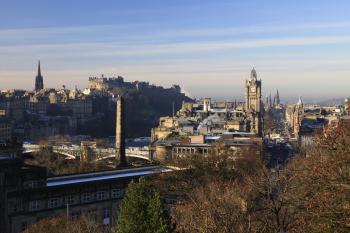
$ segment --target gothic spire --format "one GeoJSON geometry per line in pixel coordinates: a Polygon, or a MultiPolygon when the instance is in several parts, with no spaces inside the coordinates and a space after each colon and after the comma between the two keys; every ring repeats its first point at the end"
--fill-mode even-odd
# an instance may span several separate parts
{"type": "Polygon", "coordinates": [[[40,59],[38,62],[38,71],[37,76],[41,76],[41,72],[40,63],[40,59]]]}
{"type": "Polygon", "coordinates": [[[276,97],[276,104],[279,105],[280,103],[280,98],[278,89],[277,88],[276,97]]]}
{"type": "Polygon", "coordinates": [[[43,78],[41,74],[40,59],[38,62],[38,71],[35,81],[35,91],[39,91],[43,89],[44,89],[43,78]]]}
{"type": "Polygon", "coordinates": [[[254,80],[252,79],[257,80],[257,73],[254,67],[251,72],[251,80],[254,80]]]}
{"type": "Polygon", "coordinates": [[[297,105],[302,107],[303,106],[303,102],[301,97],[300,95],[297,103],[297,105]]]}

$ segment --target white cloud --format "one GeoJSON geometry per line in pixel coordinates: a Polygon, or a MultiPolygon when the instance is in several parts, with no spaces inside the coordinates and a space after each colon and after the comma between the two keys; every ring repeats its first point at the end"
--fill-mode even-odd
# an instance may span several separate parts
{"type": "Polygon", "coordinates": [[[151,55],[174,54],[183,54],[196,52],[200,53],[214,51],[219,51],[231,49],[246,49],[255,48],[278,47],[301,46],[306,46],[350,43],[350,36],[321,36],[317,37],[297,37],[271,38],[252,40],[219,40],[207,42],[198,42],[168,43],[153,45],[146,44],[128,45],[119,42],[99,43],[75,43],[53,44],[49,44],[22,46],[0,46],[0,53],[9,55],[14,54],[18,55],[27,53],[32,54],[34,53],[43,54],[43,56],[56,57],[64,56],[73,57],[78,57],[82,56],[86,57],[111,56],[144,56],[151,55]]]}
{"type": "MultiPolygon", "coordinates": [[[[73,87],[77,84],[81,87],[86,86],[88,76],[93,75],[98,75],[105,72],[116,75],[120,74],[125,76],[128,80],[148,80],[153,83],[169,86],[175,82],[180,84],[195,96],[212,95],[221,95],[230,96],[234,92],[237,97],[242,95],[243,80],[248,76],[252,65],[257,66],[259,75],[264,81],[265,90],[274,89],[279,86],[288,95],[300,94],[310,95],[316,93],[302,90],[303,86],[312,87],[313,83],[317,85],[323,84],[327,87],[333,87],[343,81],[343,85],[336,91],[332,90],[334,94],[342,94],[346,92],[345,84],[350,86],[350,81],[345,81],[350,77],[348,52],[343,53],[328,51],[318,54],[303,52],[310,48],[324,48],[328,45],[348,45],[350,41],[350,36],[344,33],[336,36],[328,36],[324,33],[318,36],[303,36],[295,37],[266,35],[265,32],[287,32],[291,30],[303,30],[323,28],[343,28],[350,27],[349,23],[343,23],[310,25],[286,27],[274,26],[265,27],[174,30],[163,32],[149,32],[140,36],[134,35],[122,37],[116,36],[114,40],[102,42],[97,42],[89,38],[82,40],[72,41],[68,39],[60,42],[61,36],[67,36],[71,34],[90,33],[104,36],[103,32],[112,29],[125,30],[129,29],[123,25],[111,25],[53,28],[0,30],[0,40],[14,40],[12,45],[1,43],[0,50],[0,80],[3,87],[14,87],[27,88],[33,85],[36,69],[30,63],[39,58],[45,60],[43,68],[45,83],[49,86],[58,87],[64,84],[73,87]],[[211,38],[211,35],[228,35],[258,33],[265,36],[259,39],[229,39],[211,38]],[[57,41],[43,40],[47,43],[15,43],[28,37],[52,36],[57,35],[57,41]],[[174,36],[187,37],[193,36],[202,37],[196,42],[172,42],[164,39],[174,36]],[[259,48],[284,48],[275,52],[259,53],[259,48]],[[300,85],[301,93],[293,93],[293,89],[287,89],[294,85],[300,85]],[[162,41],[158,43],[149,43],[148,38],[162,41]],[[247,52],[254,55],[245,57],[234,54],[243,54],[247,52]],[[284,49],[294,46],[298,49],[284,49]],[[136,40],[127,40],[134,36],[136,40]],[[211,55],[217,54],[215,58],[211,55]]],[[[115,31],[109,34],[113,39],[115,31]]]]}
{"type": "Polygon", "coordinates": [[[14,40],[18,39],[20,40],[26,37],[35,37],[39,38],[52,35],[58,36],[67,35],[65,36],[76,35],[82,33],[95,33],[100,36],[113,35],[130,39],[136,39],[141,40],[163,38],[186,37],[220,36],[226,35],[259,34],[288,32],[295,31],[308,31],[318,29],[329,29],[350,28],[350,22],[344,21],[342,22],[325,22],[325,23],[294,25],[296,24],[286,25],[267,25],[232,27],[220,27],[198,28],[177,28],[169,30],[154,30],[150,24],[139,23],[137,24],[116,24],[94,25],[67,26],[65,27],[50,27],[28,28],[0,29],[0,36],[1,40],[14,40]],[[128,31],[132,35],[126,37],[122,32],[128,31]],[[146,28],[150,28],[147,30],[141,30],[146,28]]]}

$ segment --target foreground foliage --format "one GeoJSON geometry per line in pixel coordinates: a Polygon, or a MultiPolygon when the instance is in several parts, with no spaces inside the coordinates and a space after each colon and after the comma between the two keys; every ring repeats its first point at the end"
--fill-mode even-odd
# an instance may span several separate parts
{"type": "Polygon", "coordinates": [[[69,232],[70,233],[94,233],[99,232],[101,233],[108,232],[108,229],[103,229],[98,222],[96,217],[92,215],[82,215],[79,219],[73,220],[67,220],[66,216],[60,216],[43,220],[38,223],[33,225],[24,231],[24,233],[65,233],[69,232]]]}
{"type": "MultiPolygon", "coordinates": [[[[167,208],[163,206],[162,198],[153,186],[142,177],[139,182],[131,182],[121,208],[121,214],[119,228],[114,231],[118,233],[163,233],[170,231],[163,210],[170,209],[172,219],[177,232],[186,233],[196,232],[201,233],[276,233],[284,231],[290,233],[343,233],[350,232],[350,122],[341,121],[337,126],[329,128],[314,138],[315,144],[309,152],[308,156],[298,156],[281,168],[271,170],[267,168],[260,158],[250,151],[246,151],[239,159],[233,159],[223,152],[206,157],[196,156],[176,161],[172,165],[188,168],[175,173],[163,174],[152,179],[153,185],[164,195],[167,202],[167,208]]],[[[83,221],[79,231],[63,222],[52,222],[48,221],[44,224],[38,224],[26,232],[38,232],[102,232],[97,223],[95,228],[84,227],[87,223],[83,221]]],[[[78,221],[74,227],[79,226],[78,221]]]]}
{"type": "Polygon", "coordinates": [[[32,154],[32,158],[26,160],[26,164],[32,165],[41,166],[45,167],[49,176],[60,175],[89,172],[99,171],[106,170],[110,170],[114,168],[113,164],[111,165],[108,160],[94,161],[83,161],[83,162],[78,159],[72,160],[74,159],[68,160],[63,156],[55,153],[48,148],[42,148],[40,151],[32,154]]]}
{"type": "Polygon", "coordinates": [[[120,221],[118,226],[117,233],[165,233],[169,232],[169,230],[164,217],[164,209],[161,197],[160,195],[151,185],[144,177],[140,177],[139,182],[132,181],[129,185],[121,207],[120,216],[120,221]]]}
{"type": "MultiPolygon", "coordinates": [[[[307,157],[297,157],[285,166],[278,169],[269,170],[260,159],[248,154],[232,163],[221,163],[223,158],[205,158],[195,162],[191,161],[193,170],[183,173],[197,174],[189,179],[193,181],[188,184],[187,175],[163,178],[179,184],[186,183],[185,195],[178,195],[179,201],[175,204],[176,209],[173,218],[179,232],[222,233],[230,232],[259,233],[271,233],[284,231],[294,233],[315,233],[328,232],[341,233],[350,232],[350,122],[340,122],[338,126],[330,128],[315,138],[315,144],[311,154],[307,157]]],[[[173,185],[164,187],[164,192],[173,193],[181,193],[180,186],[173,185]]]]}

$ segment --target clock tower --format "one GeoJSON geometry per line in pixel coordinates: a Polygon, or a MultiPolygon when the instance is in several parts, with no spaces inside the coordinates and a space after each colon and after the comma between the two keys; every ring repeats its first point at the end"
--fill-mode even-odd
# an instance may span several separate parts
{"type": "Polygon", "coordinates": [[[246,80],[245,91],[245,109],[248,114],[250,118],[251,126],[251,132],[257,133],[257,134],[261,135],[262,127],[262,113],[263,115],[262,109],[261,94],[262,96],[261,89],[261,80],[258,80],[256,70],[253,68],[252,72],[251,70],[251,75],[249,80],[246,80]]]}
{"type": "Polygon", "coordinates": [[[257,80],[257,74],[254,68],[253,69],[251,72],[251,76],[249,80],[246,80],[246,92],[245,94],[246,102],[245,106],[246,110],[251,110],[257,112],[261,112],[261,86],[261,80],[257,80]]]}

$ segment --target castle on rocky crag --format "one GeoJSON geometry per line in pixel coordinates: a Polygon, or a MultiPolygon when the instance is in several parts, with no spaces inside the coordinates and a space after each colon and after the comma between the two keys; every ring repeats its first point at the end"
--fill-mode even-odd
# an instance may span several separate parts
{"type": "MultiPolygon", "coordinates": [[[[149,90],[155,90],[161,88],[161,87],[155,85],[149,84],[149,82],[138,81],[130,82],[126,82],[122,76],[114,77],[110,77],[108,78],[103,75],[100,77],[89,77],[88,84],[88,88],[89,90],[106,92],[111,90],[126,89],[134,89],[138,91],[149,90]]],[[[179,85],[174,85],[170,88],[167,89],[173,91],[174,91],[178,93],[181,93],[181,89],[179,85]]]]}

